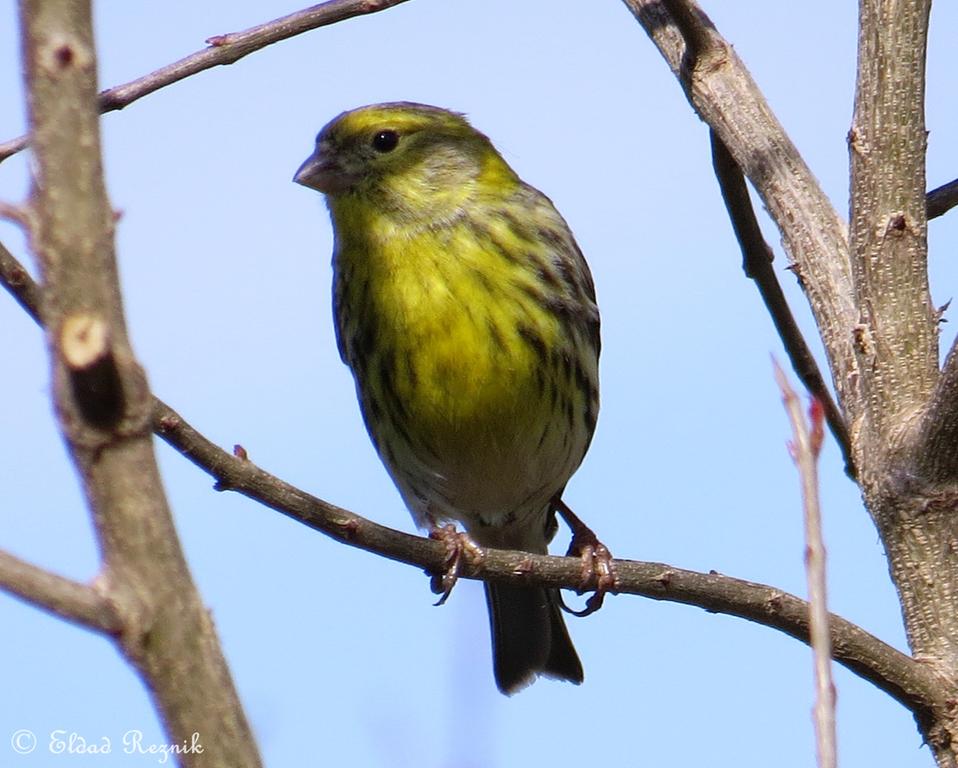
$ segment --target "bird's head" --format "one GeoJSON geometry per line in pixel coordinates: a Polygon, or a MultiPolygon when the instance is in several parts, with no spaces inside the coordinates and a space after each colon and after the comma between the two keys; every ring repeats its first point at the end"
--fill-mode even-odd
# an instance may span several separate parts
{"type": "Polygon", "coordinates": [[[315,150],[297,171],[293,181],[325,194],[334,213],[337,206],[373,205],[381,211],[404,219],[449,216],[467,202],[485,193],[499,195],[509,192],[520,181],[485,136],[473,128],[461,114],[426,105],[400,102],[367,106],[341,114],[324,127],[317,136],[315,150]]]}

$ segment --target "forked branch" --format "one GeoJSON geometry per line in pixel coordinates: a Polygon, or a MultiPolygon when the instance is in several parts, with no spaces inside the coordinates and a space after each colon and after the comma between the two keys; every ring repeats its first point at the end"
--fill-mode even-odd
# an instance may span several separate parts
{"type": "Polygon", "coordinates": [[[712,129],[750,181],[781,232],[790,267],[801,281],[824,341],[833,383],[849,424],[856,416],[847,409],[856,402],[857,362],[850,330],[858,322],[845,226],[772,111],[739,57],[693,0],[623,0],[676,74],[693,108],[712,129]]]}
{"type": "Polygon", "coordinates": [[[773,253],[763,237],[749,197],[742,171],[724,144],[714,131],[710,131],[714,169],[732,225],[743,255],[743,268],[746,275],[754,281],[786,350],[793,368],[804,385],[822,405],[828,425],[840,448],[848,474],[854,477],[854,468],[848,431],[842,415],[830,393],[813,356],[792,313],[773,267],[773,253]]]}
{"type": "Polygon", "coordinates": [[[116,605],[105,593],[94,586],[76,582],[38,567],[0,550],[0,589],[54,615],[85,627],[109,634],[117,633],[123,627],[116,605]]]}

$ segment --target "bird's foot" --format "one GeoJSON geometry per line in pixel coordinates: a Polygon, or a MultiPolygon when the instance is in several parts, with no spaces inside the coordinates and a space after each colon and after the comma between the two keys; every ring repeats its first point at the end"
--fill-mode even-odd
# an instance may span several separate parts
{"type": "Polygon", "coordinates": [[[553,508],[568,524],[572,532],[572,538],[566,556],[578,557],[582,564],[581,579],[578,592],[593,591],[582,610],[576,611],[562,605],[567,612],[580,617],[588,616],[601,608],[607,592],[614,591],[617,583],[613,558],[608,548],[598,539],[596,535],[559,497],[553,500],[553,508]]]}
{"type": "Polygon", "coordinates": [[[431,588],[434,594],[442,595],[435,605],[439,606],[445,603],[458,580],[464,560],[470,565],[475,565],[481,562],[485,556],[485,552],[467,533],[458,531],[453,524],[438,525],[434,523],[430,529],[429,538],[442,542],[446,548],[445,567],[443,572],[432,576],[431,588]]]}

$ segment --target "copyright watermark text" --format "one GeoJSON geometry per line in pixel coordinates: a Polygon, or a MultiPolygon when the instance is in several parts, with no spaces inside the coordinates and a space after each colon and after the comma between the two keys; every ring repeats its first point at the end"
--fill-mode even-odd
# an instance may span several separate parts
{"type": "Polygon", "coordinates": [[[73,755],[94,755],[111,754],[115,752],[123,754],[152,756],[160,764],[167,764],[171,755],[200,754],[204,752],[199,733],[194,732],[190,739],[175,744],[159,743],[151,743],[145,740],[143,732],[135,729],[128,730],[116,739],[105,735],[93,737],[64,729],[59,729],[44,733],[38,734],[28,729],[17,729],[10,736],[10,746],[15,754],[28,755],[38,751],[43,751],[49,754],[66,756],[73,755]]]}

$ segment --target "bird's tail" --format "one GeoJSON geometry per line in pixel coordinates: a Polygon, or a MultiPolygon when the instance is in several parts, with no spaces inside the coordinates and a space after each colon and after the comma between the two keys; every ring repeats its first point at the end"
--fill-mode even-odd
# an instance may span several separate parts
{"type": "Polygon", "coordinates": [[[562,618],[557,591],[552,589],[517,587],[486,583],[485,590],[490,617],[495,679],[500,691],[508,695],[515,693],[534,681],[538,675],[569,681],[577,685],[583,681],[583,669],[562,618]]]}

